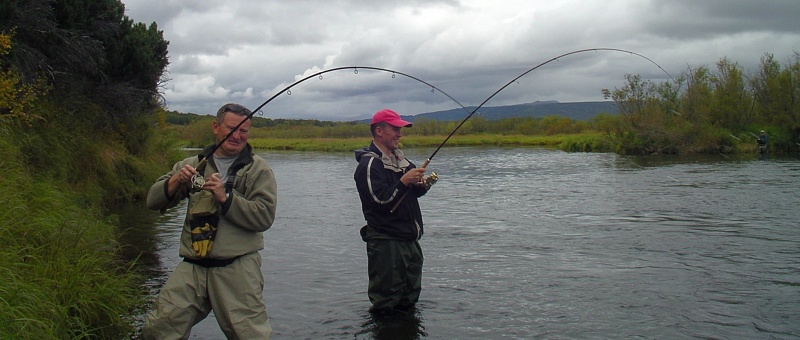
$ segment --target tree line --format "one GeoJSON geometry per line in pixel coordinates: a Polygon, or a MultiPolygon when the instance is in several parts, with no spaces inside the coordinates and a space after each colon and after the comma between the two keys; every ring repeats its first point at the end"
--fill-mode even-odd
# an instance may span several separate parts
{"type": "Polygon", "coordinates": [[[737,63],[725,58],[720,59],[714,68],[703,66],[689,68],[673,80],[657,84],[643,79],[638,75],[626,75],[626,85],[613,90],[603,89],[604,95],[617,103],[620,109],[620,116],[616,119],[609,119],[597,127],[614,140],[620,152],[641,153],[729,152],[744,140],[754,145],[756,133],[764,129],[770,137],[770,149],[777,152],[786,152],[798,150],[800,139],[800,54],[796,51],[782,64],[771,54],[764,54],[757,69],[748,73],[737,63]]]}

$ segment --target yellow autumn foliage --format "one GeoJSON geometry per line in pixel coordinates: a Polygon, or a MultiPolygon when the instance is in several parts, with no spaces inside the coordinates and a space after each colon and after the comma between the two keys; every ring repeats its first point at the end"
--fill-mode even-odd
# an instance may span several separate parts
{"type": "Polygon", "coordinates": [[[17,70],[10,66],[5,62],[5,57],[11,52],[13,33],[0,32],[0,121],[9,121],[29,125],[32,120],[37,119],[41,119],[41,117],[30,112],[30,108],[32,107],[37,96],[44,95],[48,90],[47,83],[42,79],[33,83],[24,83],[21,79],[17,70]]]}

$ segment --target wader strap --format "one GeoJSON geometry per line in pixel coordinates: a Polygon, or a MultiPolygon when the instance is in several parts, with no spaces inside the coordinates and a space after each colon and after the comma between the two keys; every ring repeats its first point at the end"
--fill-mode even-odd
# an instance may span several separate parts
{"type": "Polygon", "coordinates": [[[232,258],[226,259],[197,259],[183,258],[183,262],[186,262],[197,265],[207,268],[224,267],[231,264],[242,256],[237,256],[232,258]]]}
{"type": "Polygon", "coordinates": [[[232,173],[228,174],[226,182],[224,186],[224,190],[227,194],[228,193],[232,192],[233,187],[235,178],[236,177],[236,173],[235,171],[232,173]]]}

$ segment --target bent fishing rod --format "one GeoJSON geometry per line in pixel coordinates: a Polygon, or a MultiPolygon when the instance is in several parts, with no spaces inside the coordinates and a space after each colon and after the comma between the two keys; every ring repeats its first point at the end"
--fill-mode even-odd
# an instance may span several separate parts
{"type": "MultiPolygon", "coordinates": [[[[493,93],[476,107],[465,117],[461,121],[433,152],[426,160],[421,167],[425,168],[440,150],[447,142],[461,127],[468,120],[484,105],[495,96],[516,81],[533,71],[545,65],[564,57],[575,54],[587,52],[609,51],[626,53],[640,57],[648,61],[656,66],[664,72],[668,77],[674,81],[674,79],[666,70],[649,58],[638,53],[622,49],[614,48],[588,48],[569,52],[556,56],[529,69],[512,79],[493,93]]],[[[394,213],[406,195],[404,194],[395,204],[389,212],[394,213]]]]}
{"type": "MultiPolygon", "coordinates": [[[[447,93],[435,86],[417,77],[398,71],[385,68],[365,66],[343,66],[317,72],[303,78],[287,86],[262,103],[254,109],[240,122],[221,140],[210,151],[209,155],[213,154],[224,143],[247,121],[251,119],[256,112],[260,112],[261,109],[282,94],[286,93],[291,96],[291,89],[296,86],[312,78],[317,77],[321,80],[323,79],[322,75],[328,73],[343,70],[352,69],[356,75],[360,70],[369,70],[387,72],[391,73],[393,80],[397,74],[403,76],[424,84],[430,87],[432,93],[438,91],[457,104],[464,110],[470,112],[467,108],[447,93]]],[[[205,179],[200,176],[194,175],[191,182],[193,189],[198,189],[205,183],[205,179]]],[[[207,162],[207,158],[203,157],[198,164],[197,169],[205,166],[207,162]]]]}
{"type": "Polygon", "coordinates": [[[669,77],[674,80],[670,74],[659,65],[652,60],[640,54],[634,52],[621,49],[611,48],[593,48],[589,49],[585,49],[568,52],[552,58],[529,69],[511,80],[501,87],[488,97],[470,112],[455,128],[434,151],[426,161],[422,167],[425,167],[438,152],[463,124],[476,113],[479,109],[500,92],[524,76],[537,69],[549,63],[570,55],[586,52],[609,51],[623,52],[638,56],[645,59],[659,68],[669,77]]]}

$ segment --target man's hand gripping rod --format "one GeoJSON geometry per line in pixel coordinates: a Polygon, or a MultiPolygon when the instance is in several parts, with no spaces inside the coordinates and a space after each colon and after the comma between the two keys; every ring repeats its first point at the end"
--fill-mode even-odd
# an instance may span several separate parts
{"type": "MultiPolygon", "coordinates": [[[[434,185],[438,179],[438,175],[434,172],[433,171],[429,177],[425,179],[425,184],[424,184],[428,189],[434,185]]],[[[400,197],[395,205],[391,208],[390,213],[394,213],[404,198],[408,193],[408,190],[404,195],[400,197]]],[[[430,159],[427,159],[421,167],[421,168],[425,168],[430,162],[430,159]]]]}

